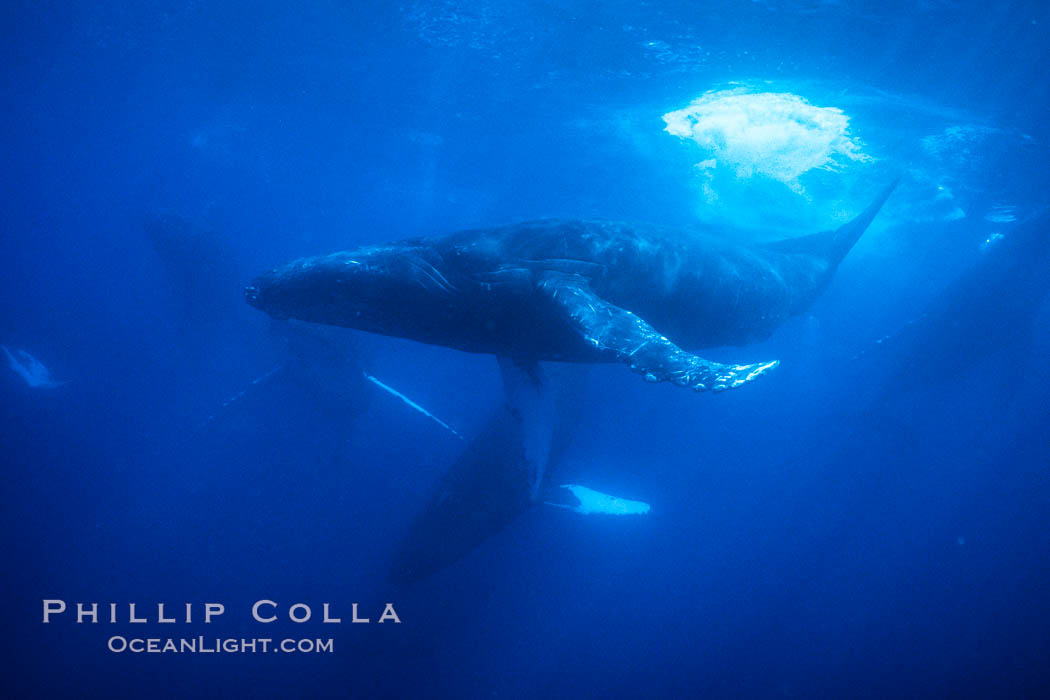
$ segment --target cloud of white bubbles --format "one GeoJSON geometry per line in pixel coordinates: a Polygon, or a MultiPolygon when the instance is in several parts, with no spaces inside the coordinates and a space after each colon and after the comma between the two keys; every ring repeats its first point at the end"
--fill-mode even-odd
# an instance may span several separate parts
{"type": "Polygon", "coordinates": [[[862,144],[849,134],[849,117],[836,107],[816,107],[800,96],[789,93],[751,93],[743,89],[707,92],[687,107],[665,114],[666,131],[673,135],[696,142],[709,157],[696,165],[703,171],[711,171],[720,166],[732,168],[738,178],[750,178],[757,174],[782,182],[796,192],[802,193],[799,177],[812,169],[837,170],[847,161],[871,161],[870,157],[861,151],[862,144]]]}

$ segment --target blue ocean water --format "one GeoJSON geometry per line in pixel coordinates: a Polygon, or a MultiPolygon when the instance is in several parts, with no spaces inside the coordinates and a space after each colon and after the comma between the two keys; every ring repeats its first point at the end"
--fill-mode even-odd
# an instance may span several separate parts
{"type": "Polygon", "coordinates": [[[540,2],[447,0],[392,3],[4,3],[2,48],[4,181],[0,331],[2,400],[5,697],[1045,697],[1050,688],[1048,332],[1048,7],[1038,2],[540,2]],[[493,358],[350,331],[289,330],[245,304],[241,290],[252,276],[288,260],[376,242],[543,217],[604,218],[713,229],[747,244],[841,226],[896,176],[902,183],[817,302],[763,342],[706,352],[720,362],[782,361],[767,378],[716,396],[645,383],[621,365],[594,366],[576,402],[577,425],[558,469],[567,481],[651,505],[649,514],[617,518],[537,505],[453,565],[411,585],[388,581],[392,553],[465,443],[362,376],[369,373],[470,438],[503,397],[493,358]],[[332,653],[143,653],[109,651],[112,637],[333,639],[332,653]],[[100,623],[75,623],[75,603],[100,603],[100,623]],[[278,622],[253,621],[253,602],[277,602],[278,622]],[[68,610],[43,625],[44,600],[65,600],[68,610]],[[311,621],[289,621],[294,603],[310,605],[311,621]],[[226,613],[205,625],[207,602],[223,603],[226,613]],[[401,623],[377,621],[391,602],[401,623]],[[157,622],[158,602],[181,621],[157,622]],[[321,623],[325,602],[342,624],[321,623]],[[129,623],[129,602],[150,622],[129,623]],[[371,624],[351,624],[353,603],[371,624]]]}

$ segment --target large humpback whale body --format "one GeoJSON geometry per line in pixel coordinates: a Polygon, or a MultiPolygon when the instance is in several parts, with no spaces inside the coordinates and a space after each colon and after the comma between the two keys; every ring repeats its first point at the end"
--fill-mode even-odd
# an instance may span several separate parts
{"type": "Polygon", "coordinates": [[[785,319],[806,309],[824,290],[841,260],[857,241],[892,190],[890,186],[858,217],[836,230],[749,247],[719,237],[652,226],[602,221],[541,220],[371,246],[296,261],[258,277],[245,291],[248,302],[272,315],[353,328],[512,359],[521,366],[541,361],[626,363],[649,381],[667,381],[699,391],[734,388],[751,381],[777,365],[776,361],[729,365],[706,360],[689,351],[706,347],[743,344],[766,338],[785,319]]]}
{"type": "Polygon", "coordinates": [[[371,246],[295,261],[256,278],[245,290],[248,302],[274,316],[348,327],[499,357],[507,399],[443,478],[428,505],[413,524],[394,560],[393,578],[404,581],[421,578],[457,560],[534,504],[546,500],[544,478],[572,427],[563,405],[577,393],[539,371],[539,361],[570,363],[623,362],[651,382],[666,381],[700,391],[741,387],[775,367],[776,361],[741,364],[719,364],[692,353],[697,349],[763,340],[785,319],[806,309],[828,285],[839,263],[860,237],[893,189],[891,184],[858,217],[835,230],[759,245],[741,245],[721,236],[614,222],[542,220],[371,246]]]}

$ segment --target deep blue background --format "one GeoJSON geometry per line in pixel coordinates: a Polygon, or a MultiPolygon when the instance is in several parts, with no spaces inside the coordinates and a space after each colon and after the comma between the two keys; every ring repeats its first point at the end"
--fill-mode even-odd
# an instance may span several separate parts
{"type": "MultiPolygon", "coordinates": [[[[1047,203],[1048,11],[1043,3],[613,2],[446,2],[414,3],[5,3],[1,11],[3,176],[0,343],[33,352],[68,386],[32,391],[6,370],[0,377],[4,531],[3,650],[9,696],[447,696],[451,697],[630,696],[1041,696],[1050,686],[1047,306],[1033,318],[1033,334],[941,383],[898,379],[863,352],[907,320],[980,255],[980,241],[1008,228],[984,216],[1000,205],[1023,217],[1047,203]],[[253,273],[290,258],[381,240],[547,215],[636,219],[680,226],[711,217],[754,225],[755,211],[804,228],[831,223],[828,200],[856,211],[897,171],[905,181],[816,307],[760,346],[712,351],[716,359],[784,361],[768,380],[716,397],[645,384],[619,366],[594,369],[579,432],[564,466],[566,478],[653,504],[649,518],[608,520],[537,507],[460,564],[408,589],[385,583],[391,549],[461,445],[384,394],[362,395],[356,417],[289,386],[268,387],[202,431],[197,426],[280,358],[280,346],[264,317],[241,302],[240,287],[253,273]],[[692,165],[703,157],[694,145],[663,133],[661,115],[735,81],[841,108],[876,161],[813,175],[804,198],[771,181],[730,184],[716,212],[706,211],[692,165]],[[136,656],[107,653],[104,640],[129,626],[40,624],[40,601],[225,602],[223,623],[147,629],[154,635],[335,636],[336,655],[136,656]],[[188,314],[141,223],[156,212],[176,213],[216,232],[223,252],[210,262],[230,291],[216,318],[188,314]],[[401,626],[253,625],[246,620],[251,602],[260,598],[370,609],[394,601],[401,626]],[[974,136],[931,151],[923,141],[955,126],[974,136]],[[939,185],[952,191],[951,208],[936,199],[939,185]]],[[[469,434],[500,395],[493,359],[363,335],[355,340],[370,371],[469,434]]]]}

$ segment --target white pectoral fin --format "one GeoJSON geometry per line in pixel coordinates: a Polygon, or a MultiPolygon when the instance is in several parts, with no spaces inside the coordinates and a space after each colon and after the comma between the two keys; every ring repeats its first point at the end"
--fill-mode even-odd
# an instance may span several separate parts
{"type": "Polygon", "coordinates": [[[423,407],[400,392],[381,381],[375,377],[366,373],[365,378],[376,386],[399,399],[406,405],[430,419],[459,439],[465,440],[462,435],[445,422],[423,407]]]}
{"type": "Polygon", "coordinates": [[[57,381],[51,378],[49,369],[40,361],[25,350],[16,349],[14,354],[5,346],[0,346],[6,354],[10,368],[25,381],[30,388],[55,388],[67,384],[69,380],[57,381]]]}
{"type": "Polygon", "coordinates": [[[569,509],[584,515],[597,514],[603,514],[620,516],[625,515],[644,515],[650,513],[650,505],[644,502],[626,499],[599,492],[584,486],[573,484],[566,484],[559,487],[568,491],[576,501],[576,505],[570,504],[545,501],[546,505],[569,509]]]}

